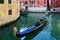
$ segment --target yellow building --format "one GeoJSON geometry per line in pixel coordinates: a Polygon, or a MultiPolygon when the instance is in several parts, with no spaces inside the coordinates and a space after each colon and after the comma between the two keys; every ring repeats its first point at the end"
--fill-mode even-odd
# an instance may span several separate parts
{"type": "Polygon", "coordinates": [[[4,18],[11,17],[19,15],[20,7],[20,0],[0,0],[0,18],[4,18]]]}

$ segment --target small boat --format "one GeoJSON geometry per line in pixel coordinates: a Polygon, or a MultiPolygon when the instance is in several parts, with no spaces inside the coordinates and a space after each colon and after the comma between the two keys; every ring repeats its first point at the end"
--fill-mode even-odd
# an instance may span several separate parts
{"type": "Polygon", "coordinates": [[[28,7],[26,10],[25,6],[21,6],[20,15],[24,15],[28,13],[28,7]]]}
{"type": "Polygon", "coordinates": [[[16,35],[17,38],[21,38],[30,33],[31,33],[41,27],[45,24],[46,24],[48,16],[45,16],[41,19],[34,25],[30,28],[23,31],[19,33],[18,33],[16,28],[15,27],[16,31],[15,29],[16,35]]]}
{"type": "Polygon", "coordinates": [[[27,15],[29,13],[27,12],[21,12],[20,15],[27,15]]]}

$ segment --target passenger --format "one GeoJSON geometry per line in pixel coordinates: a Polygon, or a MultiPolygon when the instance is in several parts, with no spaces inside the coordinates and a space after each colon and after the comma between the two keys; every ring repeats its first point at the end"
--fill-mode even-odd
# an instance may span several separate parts
{"type": "Polygon", "coordinates": [[[42,19],[40,19],[40,22],[44,20],[42,19]]]}
{"type": "Polygon", "coordinates": [[[41,21],[39,21],[34,25],[37,26],[38,26],[46,21],[47,17],[46,15],[42,17],[43,18],[39,20],[41,21]]]}
{"type": "Polygon", "coordinates": [[[41,23],[44,23],[46,21],[47,17],[46,15],[41,18],[43,19],[40,19],[41,23]]]}
{"type": "Polygon", "coordinates": [[[40,24],[39,20],[35,25],[35,26],[39,26],[40,24]]]}
{"type": "Polygon", "coordinates": [[[43,19],[41,19],[34,25],[36,26],[40,26],[38,25],[42,24],[43,19]]]}
{"type": "Polygon", "coordinates": [[[44,23],[46,21],[44,20],[41,22],[44,23]]]}
{"type": "Polygon", "coordinates": [[[42,22],[40,22],[41,24],[45,22],[45,20],[43,19],[39,20],[42,22]]]}
{"type": "Polygon", "coordinates": [[[45,17],[44,15],[42,19],[44,20],[48,19],[47,18],[46,14],[45,17]]]}

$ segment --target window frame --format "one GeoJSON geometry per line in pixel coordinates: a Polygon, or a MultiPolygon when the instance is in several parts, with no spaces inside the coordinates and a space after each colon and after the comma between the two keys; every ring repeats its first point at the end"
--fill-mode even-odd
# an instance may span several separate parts
{"type": "Polygon", "coordinates": [[[8,0],[8,4],[12,4],[12,0],[8,0]]]}
{"type": "Polygon", "coordinates": [[[12,15],[12,10],[8,10],[8,15],[12,15]]]}
{"type": "Polygon", "coordinates": [[[0,4],[4,4],[4,0],[0,0],[1,1],[0,4]]]}

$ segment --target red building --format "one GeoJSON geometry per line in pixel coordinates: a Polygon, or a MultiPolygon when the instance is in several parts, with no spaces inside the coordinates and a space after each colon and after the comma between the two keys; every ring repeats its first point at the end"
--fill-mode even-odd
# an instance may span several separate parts
{"type": "Polygon", "coordinates": [[[51,0],[51,5],[49,5],[53,8],[54,7],[58,8],[56,7],[60,7],[60,0],[51,0]]]}
{"type": "Polygon", "coordinates": [[[21,1],[25,7],[27,5],[30,7],[47,7],[47,0],[21,0],[21,1]]]}
{"type": "MultiPolygon", "coordinates": [[[[48,0],[21,0],[22,4],[23,2],[23,6],[29,5],[27,6],[31,7],[47,7],[47,2],[48,0]]],[[[59,8],[60,6],[60,0],[49,0],[50,7],[51,8],[55,8],[53,7],[59,8]]]]}

